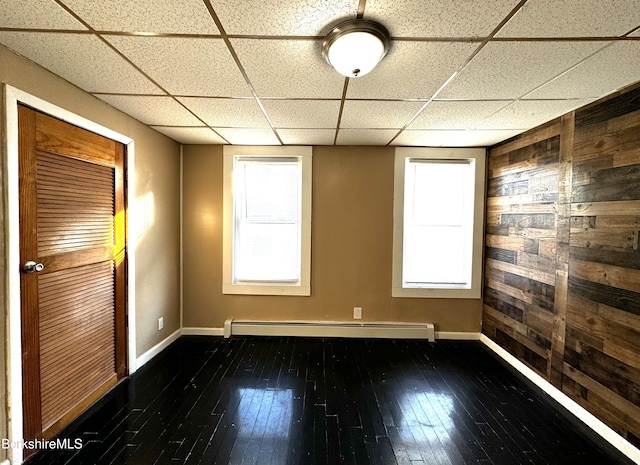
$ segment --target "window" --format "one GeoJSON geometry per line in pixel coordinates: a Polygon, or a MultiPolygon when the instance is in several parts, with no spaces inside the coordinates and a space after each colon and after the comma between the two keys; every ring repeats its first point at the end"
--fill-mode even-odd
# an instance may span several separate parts
{"type": "Polygon", "coordinates": [[[401,297],[480,298],[482,249],[482,226],[484,195],[485,151],[480,149],[399,148],[396,150],[395,171],[393,275],[392,296],[401,297]]]}
{"type": "Polygon", "coordinates": [[[310,238],[311,216],[311,162],[312,152],[310,147],[256,147],[224,146],[224,180],[223,293],[231,294],[284,295],[310,295],[310,238]]]}

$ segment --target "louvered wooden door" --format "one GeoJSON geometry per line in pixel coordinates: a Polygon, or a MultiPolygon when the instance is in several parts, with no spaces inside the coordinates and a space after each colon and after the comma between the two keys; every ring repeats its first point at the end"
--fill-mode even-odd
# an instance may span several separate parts
{"type": "Polygon", "coordinates": [[[124,145],[68,124],[28,108],[19,106],[20,235],[22,323],[24,438],[29,439],[53,436],[126,374],[125,274],[124,169],[124,145]],[[44,265],[42,271],[29,273],[24,267],[30,261],[44,265]]]}

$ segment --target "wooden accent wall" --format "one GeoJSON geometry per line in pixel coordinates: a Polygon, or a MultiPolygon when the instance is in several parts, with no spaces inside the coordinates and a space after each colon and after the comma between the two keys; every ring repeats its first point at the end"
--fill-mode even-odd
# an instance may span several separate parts
{"type": "Polygon", "coordinates": [[[557,119],[493,148],[489,151],[485,279],[483,315],[483,332],[635,445],[640,445],[640,86],[636,86],[557,119]]]}

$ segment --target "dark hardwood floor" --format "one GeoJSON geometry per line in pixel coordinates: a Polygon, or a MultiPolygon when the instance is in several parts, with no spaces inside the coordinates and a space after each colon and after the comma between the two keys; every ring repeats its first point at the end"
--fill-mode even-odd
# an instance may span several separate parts
{"type": "Polygon", "coordinates": [[[31,465],[93,464],[258,464],[378,464],[385,465],[454,464],[617,464],[632,463],[550,401],[547,397],[498,360],[480,342],[318,339],[296,338],[246,338],[182,337],[117,388],[59,435],[63,438],[82,439],[83,447],[78,450],[43,450],[29,461],[31,465]]]}

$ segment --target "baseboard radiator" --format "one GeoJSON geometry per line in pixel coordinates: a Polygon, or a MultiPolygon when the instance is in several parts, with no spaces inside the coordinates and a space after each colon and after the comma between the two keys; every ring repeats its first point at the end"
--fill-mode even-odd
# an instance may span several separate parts
{"type": "Polygon", "coordinates": [[[309,321],[265,321],[231,320],[224,321],[224,337],[229,339],[232,335],[257,336],[289,336],[312,337],[379,338],[414,339],[425,339],[435,342],[435,329],[432,323],[368,322],[331,322],[309,321]]]}

